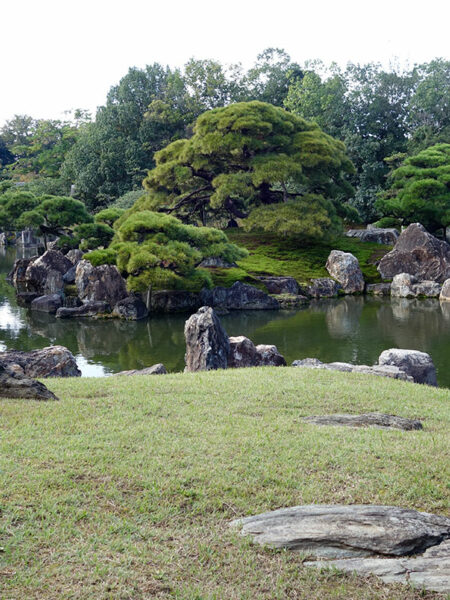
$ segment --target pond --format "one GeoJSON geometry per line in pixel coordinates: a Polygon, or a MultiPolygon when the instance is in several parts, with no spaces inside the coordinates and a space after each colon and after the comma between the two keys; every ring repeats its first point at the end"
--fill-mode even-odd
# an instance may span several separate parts
{"type": "MultiPolygon", "coordinates": [[[[299,310],[237,312],[222,316],[221,320],[229,335],[245,335],[258,344],[275,344],[290,364],[293,360],[308,357],[315,357],[325,362],[342,361],[358,364],[373,364],[384,349],[395,347],[421,350],[431,354],[438,370],[438,381],[441,386],[450,387],[450,303],[441,305],[436,299],[419,300],[353,297],[349,296],[345,298],[315,301],[299,310]]],[[[51,315],[34,312],[16,305],[14,289],[6,281],[6,275],[13,265],[16,254],[14,249],[0,247],[0,350],[30,350],[54,344],[64,345],[75,355],[83,376],[102,376],[128,369],[140,369],[162,361],[171,372],[183,370],[185,350],[183,328],[187,315],[155,316],[144,321],[132,322],[84,319],[60,320],[51,315]]]]}

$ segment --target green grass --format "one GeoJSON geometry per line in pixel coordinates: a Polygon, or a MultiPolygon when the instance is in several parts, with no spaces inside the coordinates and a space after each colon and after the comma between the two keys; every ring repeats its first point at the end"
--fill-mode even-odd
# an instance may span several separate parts
{"type": "Polygon", "coordinates": [[[350,252],[358,258],[365,280],[369,283],[374,283],[381,280],[374,263],[392,248],[380,244],[364,243],[357,239],[344,237],[339,238],[331,242],[317,242],[313,244],[302,244],[291,240],[281,239],[273,235],[262,233],[257,234],[231,230],[226,232],[231,241],[248,249],[250,253],[248,257],[238,262],[239,269],[233,269],[226,273],[221,269],[211,270],[215,285],[230,285],[237,280],[252,283],[252,278],[258,275],[277,275],[292,276],[301,284],[309,284],[311,278],[322,277],[330,277],[324,265],[331,250],[335,249],[350,252]]]}
{"type": "Polygon", "coordinates": [[[398,505],[441,514],[448,513],[448,436],[450,392],[376,377],[289,368],[266,368],[150,377],[47,380],[47,384],[60,398],[61,402],[0,401],[0,598],[7,600],[38,599],[141,600],[155,598],[192,600],[233,599],[334,599],[351,600],[443,598],[398,585],[386,586],[376,579],[366,580],[337,573],[303,568],[303,556],[256,547],[227,526],[236,517],[293,505],[313,503],[377,503],[398,505]],[[308,414],[377,411],[424,419],[424,431],[405,432],[371,429],[319,428],[300,420],[308,414]]]}

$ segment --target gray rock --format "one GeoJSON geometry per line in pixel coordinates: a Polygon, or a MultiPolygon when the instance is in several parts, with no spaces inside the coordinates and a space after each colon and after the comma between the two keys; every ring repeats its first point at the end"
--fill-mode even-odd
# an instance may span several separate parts
{"type": "Polygon", "coordinates": [[[9,351],[0,353],[0,363],[9,371],[13,370],[16,374],[34,378],[61,377],[72,377],[81,375],[73,355],[68,349],[63,346],[52,346],[45,348],[28,352],[14,351],[9,351]]]}
{"type": "Polygon", "coordinates": [[[367,374],[378,376],[388,377],[405,381],[414,382],[414,378],[397,366],[389,365],[375,365],[371,366],[363,365],[356,365],[349,363],[341,362],[323,363],[319,360],[315,358],[307,358],[305,359],[293,361],[292,366],[297,367],[311,368],[338,371],[343,372],[347,372],[367,374]]]}
{"type": "Polygon", "coordinates": [[[289,310],[301,307],[309,303],[309,298],[303,295],[297,294],[298,295],[286,294],[281,294],[272,296],[277,300],[281,309],[285,309],[289,310]]]}
{"type": "Polygon", "coordinates": [[[63,307],[66,308],[76,308],[82,306],[82,303],[78,296],[70,296],[66,295],[63,300],[63,307]]]}
{"type": "Polygon", "coordinates": [[[367,229],[352,229],[347,231],[345,236],[359,238],[363,242],[368,242],[386,245],[394,245],[400,235],[397,229],[393,228],[381,228],[371,227],[367,229]]]}
{"type": "Polygon", "coordinates": [[[56,317],[64,319],[65,318],[92,317],[101,314],[106,314],[111,312],[110,306],[107,302],[101,301],[95,302],[88,302],[80,306],[72,307],[63,307],[58,309],[56,313],[56,317]]]}
{"type": "Polygon", "coordinates": [[[417,298],[422,296],[427,297],[439,297],[441,290],[441,284],[433,281],[426,281],[424,280],[413,285],[413,290],[417,298]]]}
{"type": "Polygon", "coordinates": [[[75,282],[77,289],[78,295],[83,303],[104,301],[113,306],[128,296],[126,284],[115,265],[101,265],[95,268],[88,260],[81,260],[76,267],[76,277],[75,282]]]}
{"type": "Polygon", "coordinates": [[[63,276],[63,280],[64,284],[66,284],[71,285],[75,283],[76,275],[76,265],[73,265],[63,276]]]}
{"type": "Polygon", "coordinates": [[[297,367],[319,367],[325,364],[317,358],[304,358],[306,359],[302,359],[296,360],[292,362],[292,366],[297,367]]]}
{"type": "Polygon", "coordinates": [[[233,525],[240,528],[242,535],[251,535],[254,542],[276,548],[284,548],[314,555],[320,558],[352,558],[374,556],[402,556],[422,552],[446,539],[450,538],[450,519],[435,515],[391,506],[361,505],[344,506],[336,505],[308,505],[282,509],[233,521],[233,525]]]}
{"type": "Polygon", "coordinates": [[[34,292],[20,292],[16,294],[16,299],[19,305],[22,306],[27,306],[31,305],[32,301],[39,297],[39,294],[38,294],[34,292]]]}
{"type": "Polygon", "coordinates": [[[46,400],[59,400],[44,384],[9,370],[2,364],[0,364],[0,398],[23,399],[46,400]]]}
{"type": "Polygon", "coordinates": [[[229,340],[230,347],[228,359],[228,368],[240,368],[257,366],[259,358],[256,347],[250,339],[244,336],[238,336],[236,337],[230,337],[229,340]]]}
{"type": "Polygon", "coordinates": [[[62,305],[62,300],[60,294],[53,294],[41,296],[32,300],[31,305],[31,310],[39,311],[49,313],[55,313],[62,305]]]}
{"type": "Polygon", "coordinates": [[[229,263],[218,257],[206,257],[202,261],[197,267],[204,268],[225,268],[227,269],[237,267],[236,263],[229,263]]]}
{"type": "Polygon", "coordinates": [[[158,375],[167,374],[167,371],[165,367],[161,362],[152,366],[139,370],[128,370],[117,373],[116,375],[125,376],[130,376],[151,375],[158,375]]]}
{"type": "Polygon", "coordinates": [[[186,351],[185,358],[186,366],[185,370],[191,372],[227,368],[230,346],[228,337],[212,307],[203,306],[186,321],[184,331],[186,342],[186,351]]]}
{"type": "Polygon", "coordinates": [[[83,252],[79,249],[72,249],[67,252],[66,257],[67,258],[71,261],[71,263],[75,266],[81,261],[83,256],[83,252]]]}
{"type": "Polygon", "coordinates": [[[26,283],[26,273],[28,266],[38,257],[33,257],[31,258],[21,258],[16,260],[14,264],[12,269],[6,278],[12,283],[18,293],[29,293],[26,283]]]}
{"type": "Polygon", "coordinates": [[[359,264],[358,259],[352,254],[337,250],[332,250],[327,260],[326,267],[330,275],[340,283],[344,292],[347,293],[359,293],[364,291],[364,279],[359,264]]]}
{"type": "Polygon", "coordinates": [[[366,285],[366,293],[369,294],[385,296],[389,296],[391,293],[391,284],[389,283],[380,283],[376,284],[370,284],[366,285]]]}
{"type": "Polygon", "coordinates": [[[444,281],[440,294],[439,299],[442,302],[446,302],[450,301],[450,279],[448,279],[444,281]]]}
{"type": "Polygon", "coordinates": [[[397,558],[354,558],[328,561],[304,562],[304,566],[320,568],[332,568],[349,573],[356,573],[362,576],[374,575],[381,578],[384,583],[402,583],[411,585],[418,588],[444,593],[450,592],[450,543],[448,539],[438,545],[428,548],[424,554],[415,557],[397,558]]]}
{"type": "Polygon", "coordinates": [[[41,295],[56,294],[54,293],[62,294],[64,285],[63,280],[63,275],[72,267],[72,263],[60,252],[56,250],[47,250],[43,255],[31,261],[28,266],[24,278],[24,282],[26,289],[19,291],[35,292],[41,295]]]}
{"type": "Polygon", "coordinates": [[[224,310],[256,310],[279,309],[278,301],[256,287],[239,282],[235,282],[230,288],[216,287],[211,290],[204,289],[200,294],[200,299],[203,305],[224,310]]]}
{"type": "Polygon", "coordinates": [[[150,312],[163,313],[174,313],[191,312],[197,310],[201,305],[199,294],[195,293],[176,290],[159,290],[161,291],[152,292],[149,298],[148,308],[150,312]]]}
{"type": "Polygon", "coordinates": [[[391,288],[391,296],[396,297],[415,297],[415,293],[412,286],[416,283],[416,278],[407,273],[401,273],[393,277],[391,288]]]}
{"type": "Polygon", "coordinates": [[[346,426],[358,428],[361,427],[371,427],[387,429],[393,428],[407,431],[414,430],[419,430],[423,428],[421,421],[416,419],[411,419],[380,413],[365,413],[360,415],[348,414],[337,414],[317,416],[304,417],[303,420],[312,424],[330,426],[346,426]]]}
{"type": "Polygon", "coordinates": [[[393,250],[384,256],[377,267],[383,279],[392,278],[401,273],[407,273],[421,280],[436,281],[441,283],[450,277],[450,246],[447,242],[439,240],[426,231],[422,225],[416,223],[408,226],[400,236],[393,250]]]}
{"type": "Polygon", "coordinates": [[[282,294],[299,295],[299,286],[296,280],[292,277],[261,276],[257,278],[265,285],[270,295],[271,294],[277,295],[282,294]]]}
{"type": "Polygon", "coordinates": [[[148,311],[146,306],[140,298],[136,296],[131,296],[121,300],[116,304],[114,308],[113,313],[117,314],[121,318],[127,320],[140,320],[148,317],[148,311]]]}
{"type": "Polygon", "coordinates": [[[338,282],[332,279],[328,278],[317,278],[311,280],[311,285],[307,289],[308,295],[314,298],[331,297],[337,296],[342,287],[338,282]]]}
{"type": "Polygon", "coordinates": [[[434,364],[430,355],[426,353],[415,350],[399,349],[394,348],[383,351],[380,355],[378,360],[378,364],[384,366],[395,366],[413,378],[414,382],[433,386],[437,386],[436,370],[434,364]]]}
{"type": "Polygon", "coordinates": [[[256,346],[256,349],[258,357],[258,366],[286,366],[286,361],[282,355],[278,351],[277,347],[274,345],[266,345],[262,344],[256,346]]]}

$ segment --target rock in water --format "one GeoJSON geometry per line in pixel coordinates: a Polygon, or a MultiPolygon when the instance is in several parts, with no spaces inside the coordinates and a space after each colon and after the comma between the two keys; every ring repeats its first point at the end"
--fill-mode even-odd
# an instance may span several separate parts
{"type": "Polygon", "coordinates": [[[442,288],[440,293],[439,300],[445,302],[450,301],[450,279],[447,279],[443,284],[442,288]]]}
{"type": "Polygon", "coordinates": [[[31,261],[27,267],[24,279],[25,289],[19,291],[35,292],[41,295],[58,294],[62,294],[64,286],[63,277],[66,272],[72,267],[71,261],[64,256],[60,251],[54,250],[47,250],[43,255],[31,261]]]}
{"type": "Polygon", "coordinates": [[[228,336],[222,326],[215,312],[211,307],[203,306],[186,321],[184,331],[186,342],[186,351],[185,358],[186,366],[185,370],[190,372],[219,369],[223,369],[227,368],[228,358],[230,347],[228,336]]]}
{"type": "Polygon", "coordinates": [[[122,376],[129,376],[152,375],[158,375],[167,374],[167,371],[165,367],[161,362],[150,367],[145,368],[140,370],[129,370],[120,372],[115,375],[122,376]]]}
{"type": "Polygon", "coordinates": [[[439,297],[441,290],[441,286],[438,282],[422,280],[419,283],[415,277],[407,273],[402,273],[395,276],[392,281],[391,290],[391,296],[396,297],[400,297],[411,298],[423,296],[428,297],[439,297]]]}
{"type": "Polygon", "coordinates": [[[366,293],[369,294],[384,296],[389,296],[391,293],[391,284],[389,283],[380,283],[376,284],[368,284],[366,287],[366,293]]]}
{"type": "Polygon", "coordinates": [[[261,276],[257,278],[265,285],[265,286],[270,294],[278,295],[282,294],[299,295],[299,286],[297,282],[293,277],[287,276],[261,276]]]}
{"type": "Polygon", "coordinates": [[[346,426],[358,428],[359,427],[392,428],[408,431],[413,430],[419,430],[423,428],[421,421],[415,419],[411,419],[380,413],[367,413],[359,415],[347,414],[337,414],[317,416],[304,417],[303,420],[312,424],[328,426],[346,426]]]}
{"type": "Polygon", "coordinates": [[[442,540],[450,538],[450,519],[426,513],[390,506],[364,505],[308,505],[288,508],[236,520],[232,524],[241,528],[242,535],[252,535],[254,542],[276,548],[284,548],[314,555],[320,558],[349,558],[373,556],[401,556],[423,552],[428,548],[439,544],[442,540]]]}
{"type": "Polygon", "coordinates": [[[233,284],[230,288],[226,288],[218,286],[210,290],[204,289],[200,292],[200,297],[203,304],[211,307],[229,310],[255,310],[280,309],[278,301],[256,287],[242,283],[238,281],[233,284]]]}
{"type": "Polygon", "coordinates": [[[328,278],[317,278],[311,280],[311,284],[306,290],[308,295],[314,298],[329,297],[333,297],[337,296],[342,287],[339,283],[332,279],[328,278]]]}
{"type": "Polygon", "coordinates": [[[89,317],[93,317],[97,315],[102,314],[110,313],[111,311],[110,305],[106,302],[102,301],[95,302],[87,302],[80,306],[66,307],[62,307],[57,310],[56,315],[57,318],[66,318],[89,317]]]}
{"type": "Polygon", "coordinates": [[[148,312],[147,308],[145,304],[140,298],[131,296],[119,301],[115,306],[113,312],[122,318],[128,320],[140,320],[148,317],[148,312]]]}
{"type": "Polygon", "coordinates": [[[432,235],[419,223],[415,223],[408,226],[400,236],[393,250],[382,258],[378,266],[378,270],[382,278],[392,278],[401,273],[407,273],[421,280],[433,281],[443,283],[450,275],[450,246],[447,242],[439,240],[432,235]]]}
{"type": "Polygon", "coordinates": [[[44,384],[24,376],[9,371],[0,363],[0,398],[47,400],[59,400],[44,384]]]}
{"type": "Polygon", "coordinates": [[[0,361],[8,371],[14,370],[15,373],[28,377],[35,378],[60,377],[74,377],[81,375],[73,355],[68,349],[62,346],[52,346],[43,349],[30,351],[31,352],[11,351],[0,353],[0,361]]]}
{"type": "Polygon", "coordinates": [[[358,259],[352,254],[337,250],[332,250],[327,260],[326,267],[330,275],[340,283],[344,292],[347,293],[359,293],[364,291],[364,279],[359,264],[358,259]]]}
{"type": "Polygon", "coordinates": [[[128,296],[126,284],[115,265],[101,265],[95,268],[88,260],[81,260],[77,265],[75,282],[78,294],[83,303],[103,301],[108,302],[111,306],[115,306],[118,302],[128,296]]]}
{"type": "Polygon", "coordinates": [[[377,363],[382,366],[395,366],[413,378],[414,382],[433,386],[437,386],[436,370],[433,362],[431,356],[427,353],[414,350],[398,349],[394,348],[383,351],[380,355],[377,363]]]}
{"type": "Polygon", "coordinates": [[[31,305],[31,310],[39,311],[54,314],[62,305],[62,297],[58,294],[47,295],[41,296],[32,300],[31,305]]]}

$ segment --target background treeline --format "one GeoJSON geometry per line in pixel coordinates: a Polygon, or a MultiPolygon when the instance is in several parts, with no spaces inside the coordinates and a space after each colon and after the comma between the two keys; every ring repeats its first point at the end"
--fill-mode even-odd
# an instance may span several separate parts
{"type": "Polygon", "coordinates": [[[375,202],[380,192],[388,187],[388,172],[407,158],[435,144],[450,142],[450,62],[440,59],[406,69],[393,66],[387,70],[376,64],[358,65],[350,64],[345,68],[313,61],[298,65],[282,49],[268,49],[258,56],[254,66],[245,71],[240,65],[225,66],[214,60],[191,60],[181,69],[172,69],[155,63],[142,69],[133,68],[109,91],[105,105],[99,108],[94,119],[85,111],[77,110],[65,120],[37,120],[25,115],[17,115],[0,129],[0,179],[17,181],[36,194],[68,195],[73,184],[75,197],[84,202],[89,210],[96,212],[110,205],[127,208],[142,194],[142,182],[148,170],[154,167],[154,153],[175,140],[191,137],[194,121],[206,110],[242,101],[260,100],[284,108],[298,116],[317,122],[324,132],[344,142],[355,169],[351,182],[356,191],[352,202],[366,223],[378,218],[375,202]]]}

